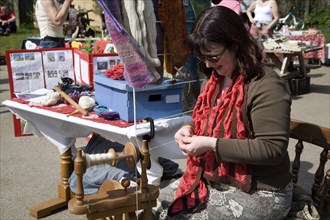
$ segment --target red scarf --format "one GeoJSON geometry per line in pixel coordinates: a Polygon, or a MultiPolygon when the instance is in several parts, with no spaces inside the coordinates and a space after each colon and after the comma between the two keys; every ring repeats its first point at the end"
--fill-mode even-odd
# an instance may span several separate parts
{"type": "MultiPolygon", "coordinates": [[[[246,112],[246,97],[245,95],[247,86],[245,86],[242,73],[231,84],[222,93],[220,87],[224,78],[215,76],[213,73],[198,99],[193,112],[194,131],[196,135],[201,136],[217,137],[228,139],[247,139],[251,134],[246,112]]],[[[207,182],[220,182],[241,188],[244,191],[249,192],[251,185],[251,173],[249,167],[245,164],[234,164],[216,160],[215,152],[211,150],[200,156],[188,156],[186,170],[179,184],[175,199],[169,208],[168,214],[171,216],[176,215],[182,212],[192,212],[196,211],[197,205],[203,205],[208,195],[207,182]]]]}

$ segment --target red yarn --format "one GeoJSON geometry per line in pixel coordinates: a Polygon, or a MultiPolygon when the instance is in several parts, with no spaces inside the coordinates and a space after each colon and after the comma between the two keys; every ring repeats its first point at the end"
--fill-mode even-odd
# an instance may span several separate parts
{"type": "Polygon", "coordinates": [[[106,70],[106,72],[104,74],[105,76],[115,80],[124,80],[123,74],[124,72],[124,65],[121,63],[120,63],[116,65],[111,68],[106,70]]]}

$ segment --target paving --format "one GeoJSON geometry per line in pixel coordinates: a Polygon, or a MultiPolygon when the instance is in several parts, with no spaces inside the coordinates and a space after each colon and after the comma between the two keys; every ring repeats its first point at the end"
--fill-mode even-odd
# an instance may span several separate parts
{"type": "MultiPolygon", "coordinates": [[[[57,186],[60,182],[59,165],[60,159],[58,149],[44,138],[32,136],[20,137],[15,137],[13,130],[12,115],[10,111],[1,104],[0,107],[0,169],[0,219],[4,220],[15,219],[35,219],[28,214],[30,207],[41,202],[57,197],[57,186]]],[[[314,69],[308,74],[311,78],[310,83],[310,92],[305,94],[292,97],[292,118],[325,126],[330,128],[330,67],[322,66],[320,68],[314,69]]],[[[301,169],[305,171],[306,175],[300,176],[299,183],[307,189],[310,187],[312,179],[311,175],[316,169],[316,165],[319,161],[319,152],[313,151],[306,144],[303,157],[302,155],[301,169]]],[[[0,103],[9,98],[9,85],[6,66],[0,66],[0,103]]],[[[86,219],[85,215],[79,216],[71,214],[66,208],[42,219],[86,219]]],[[[86,145],[86,139],[77,139],[76,146],[82,146],[86,145]]],[[[293,147],[294,143],[290,141],[289,151],[292,160],[294,151],[293,147]]],[[[176,160],[180,165],[180,169],[184,170],[184,160],[176,160]]],[[[329,168],[329,162],[326,167],[329,168]]]]}

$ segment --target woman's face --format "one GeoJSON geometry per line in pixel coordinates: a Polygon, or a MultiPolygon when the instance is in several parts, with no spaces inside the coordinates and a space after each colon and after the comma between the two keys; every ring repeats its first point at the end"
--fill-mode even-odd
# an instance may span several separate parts
{"type": "Polygon", "coordinates": [[[233,51],[228,49],[221,45],[217,44],[211,44],[211,42],[208,46],[208,51],[206,50],[201,50],[202,55],[200,59],[203,60],[208,68],[212,68],[216,70],[218,74],[227,77],[231,77],[233,72],[236,68],[237,64],[236,57],[236,52],[233,51]]]}

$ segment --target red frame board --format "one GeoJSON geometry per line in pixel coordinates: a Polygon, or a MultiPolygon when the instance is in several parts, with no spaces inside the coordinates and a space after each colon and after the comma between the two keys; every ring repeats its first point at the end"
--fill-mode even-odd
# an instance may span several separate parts
{"type": "MultiPolygon", "coordinates": [[[[18,50],[6,50],[6,60],[8,72],[8,77],[10,89],[10,98],[17,98],[15,94],[18,86],[20,86],[24,80],[31,80],[25,77],[37,73],[39,74],[41,81],[36,81],[39,87],[43,86],[48,89],[53,88],[51,83],[56,83],[56,80],[60,78],[60,72],[63,77],[63,72],[71,74],[72,78],[74,79],[75,83],[86,84],[94,86],[94,72],[96,72],[103,62],[107,63],[108,68],[113,61],[120,62],[120,57],[116,54],[90,54],[77,48],[50,48],[52,49],[18,50]],[[29,73],[28,68],[25,68],[24,65],[31,68],[36,68],[39,70],[29,73]],[[56,71],[56,79],[51,79],[48,74],[52,74],[56,71]],[[18,80],[18,77],[22,77],[22,81],[18,80]],[[65,54],[69,59],[63,58],[65,54]],[[67,71],[63,68],[71,69],[67,71]],[[35,61],[39,59],[39,62],[35,61]]],[[[15,137],[31,135],[29,134],[24,134],[22,130],[22,121],[13,114],[14,131],[15,137]]]]}

